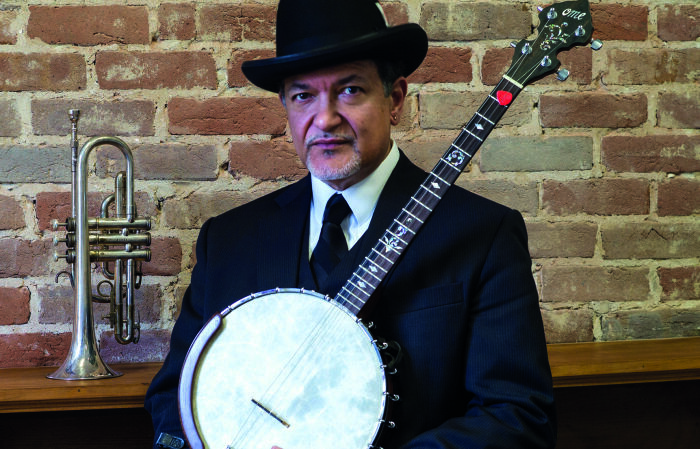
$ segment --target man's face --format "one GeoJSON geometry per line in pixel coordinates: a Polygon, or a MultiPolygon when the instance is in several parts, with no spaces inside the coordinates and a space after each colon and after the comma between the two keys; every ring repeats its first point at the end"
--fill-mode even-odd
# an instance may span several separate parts
{"type": "Polygon", "coordinates": [[[395,82],[391,94],[386,96],[375,64],[371,61],[355,61],[287,78],[284,82],[284,88],[281,98],[285,106],[294,143],[298,156],[312,174],[338,190],[343,190],[368,176],[384,159],[390,150],[390,130],[392,124],[397,124],[407,89],[406,79],[402,77],[395,82]]]}

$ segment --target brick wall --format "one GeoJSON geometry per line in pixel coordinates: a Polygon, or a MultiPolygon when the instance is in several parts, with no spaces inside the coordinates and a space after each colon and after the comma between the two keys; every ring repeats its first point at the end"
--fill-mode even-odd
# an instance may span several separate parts
{"type": "MultiPolygon", "coordinates": [[[[69,108],[81,108],[80,136],[118,135],[131,146],[135,155],[139,214],[154,217],[153,261],[148,264],[138,298],[142,330],[141,343],[122,347],[112,340],[107,324],[97,325],[104,354],[108,362],[161,360],[166,352],[168,337],[194,262],[193,245],[203,220],[271,191],[305,175],[285,132],[285,115],[276,97],[248,85],[239,68],[242,60],[273,55],[275,0],[168,2],[155,0],[25,1],[6,0],[0,9],[0,367],[56,365],[64,359],[69,344],[73,309],[71,289],[65,277],[53,280],[66,264],[53,261],[51,218],[66,218],[70,209],[69,108]]],[[[559,56],[572,75],[564,84],[549,76],[527,87],[457,183],[522,211],[528,224],[534,274],[541,292],[541,307],[550,343],[700,335],[700,90],[700,9],[694,1],[595,0],[592,10],[596,36],[606,42],[598,53],[582,46],[559,56]]],[[[395,136],[409,156],[426,169],[431,168],[510,63],[512,50],[507,43],[529,36],[538,2],[437,0],[405,0],[383,4],[392,23],[411,21],[422,24],[432,39],[426,62],[411,78],[407,106],[395,136]]],[[[112,175],[124,162],[105,148],[93,157],[89,202],[93,217],[103,196],[111,191],[112,175]]],[[[104,314],[105,306],[97,306],[96,317],[104,314]]]]}

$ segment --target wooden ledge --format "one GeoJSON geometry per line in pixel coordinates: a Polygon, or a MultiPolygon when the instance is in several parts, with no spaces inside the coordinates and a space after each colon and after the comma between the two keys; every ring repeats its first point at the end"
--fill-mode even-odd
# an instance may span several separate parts
{"type": "Polygon", "coordinates": [[[700,337],[666,339],[621,341],[589,343],[552,344],[548,345],[548,354],[555,387],[588,386],[700,379],[700,337]]]}
{"type": "MultiPolygon", "coordinates": [[[[587,386],[700,379],[700,337],[658,340],[644,340],[590,343],[556,344],[547,345],[555,387],[587,386]]],[[[131,408],[141,408],[149,385],[162,363],[140,363],[134,364],[112,365],[112,368],[123,373],[120,377],[102,380],[80,381],[64,381],[48,379],[44,377],[54,371],[54,367],[0,369],[0,413],[131,408]]]]}
{"type": "Polygon", "coordinates": [[[135,408],[143,407],[146,390],[162,363],[139,363],[133,364],[110,365],[114,370],[122,373],[122,376],[106,379],[69,381],[63,380],[47,379],[45,376],[55,371],[55,367],[18,368],[0,369],[0,413],[47,411],[135,408]]]}

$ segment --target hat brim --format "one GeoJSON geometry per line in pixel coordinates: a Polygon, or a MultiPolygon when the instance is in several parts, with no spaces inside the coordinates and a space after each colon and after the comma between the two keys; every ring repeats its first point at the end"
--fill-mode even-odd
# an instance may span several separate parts
{"type": "Polygon", "coordinates": [[[400,61],[403,69],[402,76],[408,76],[419,67],[427,53],[428,45],[428,39],[424,30],[418,24],[403,24],[338,44],[326,46],[310,51],[272,58],[246,61],[242,64],[242,71],[251,83],[263,89],[274,92],[278,92],[284,79],[290,76],[308,72],[321,68],[356,60],[372,59],[379,58],[391,61],[400,61]]]}

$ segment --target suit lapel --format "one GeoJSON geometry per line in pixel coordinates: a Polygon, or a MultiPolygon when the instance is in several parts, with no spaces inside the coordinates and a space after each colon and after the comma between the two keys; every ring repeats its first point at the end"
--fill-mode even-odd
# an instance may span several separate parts
{"type": "Polygon", "coordinates": [[[296,285],[299,268],[299,262],[305,240],[305,228],[308,217],[311,195],[311,186],[309,176],[292,185],[278,196],[276,200],[280,210],[269,219],[264,221],[258,231],[258,242],[264,242],[259,250],[257,270],[258,285],[263,289],[284,288],[292,287],[296,285]]]}

